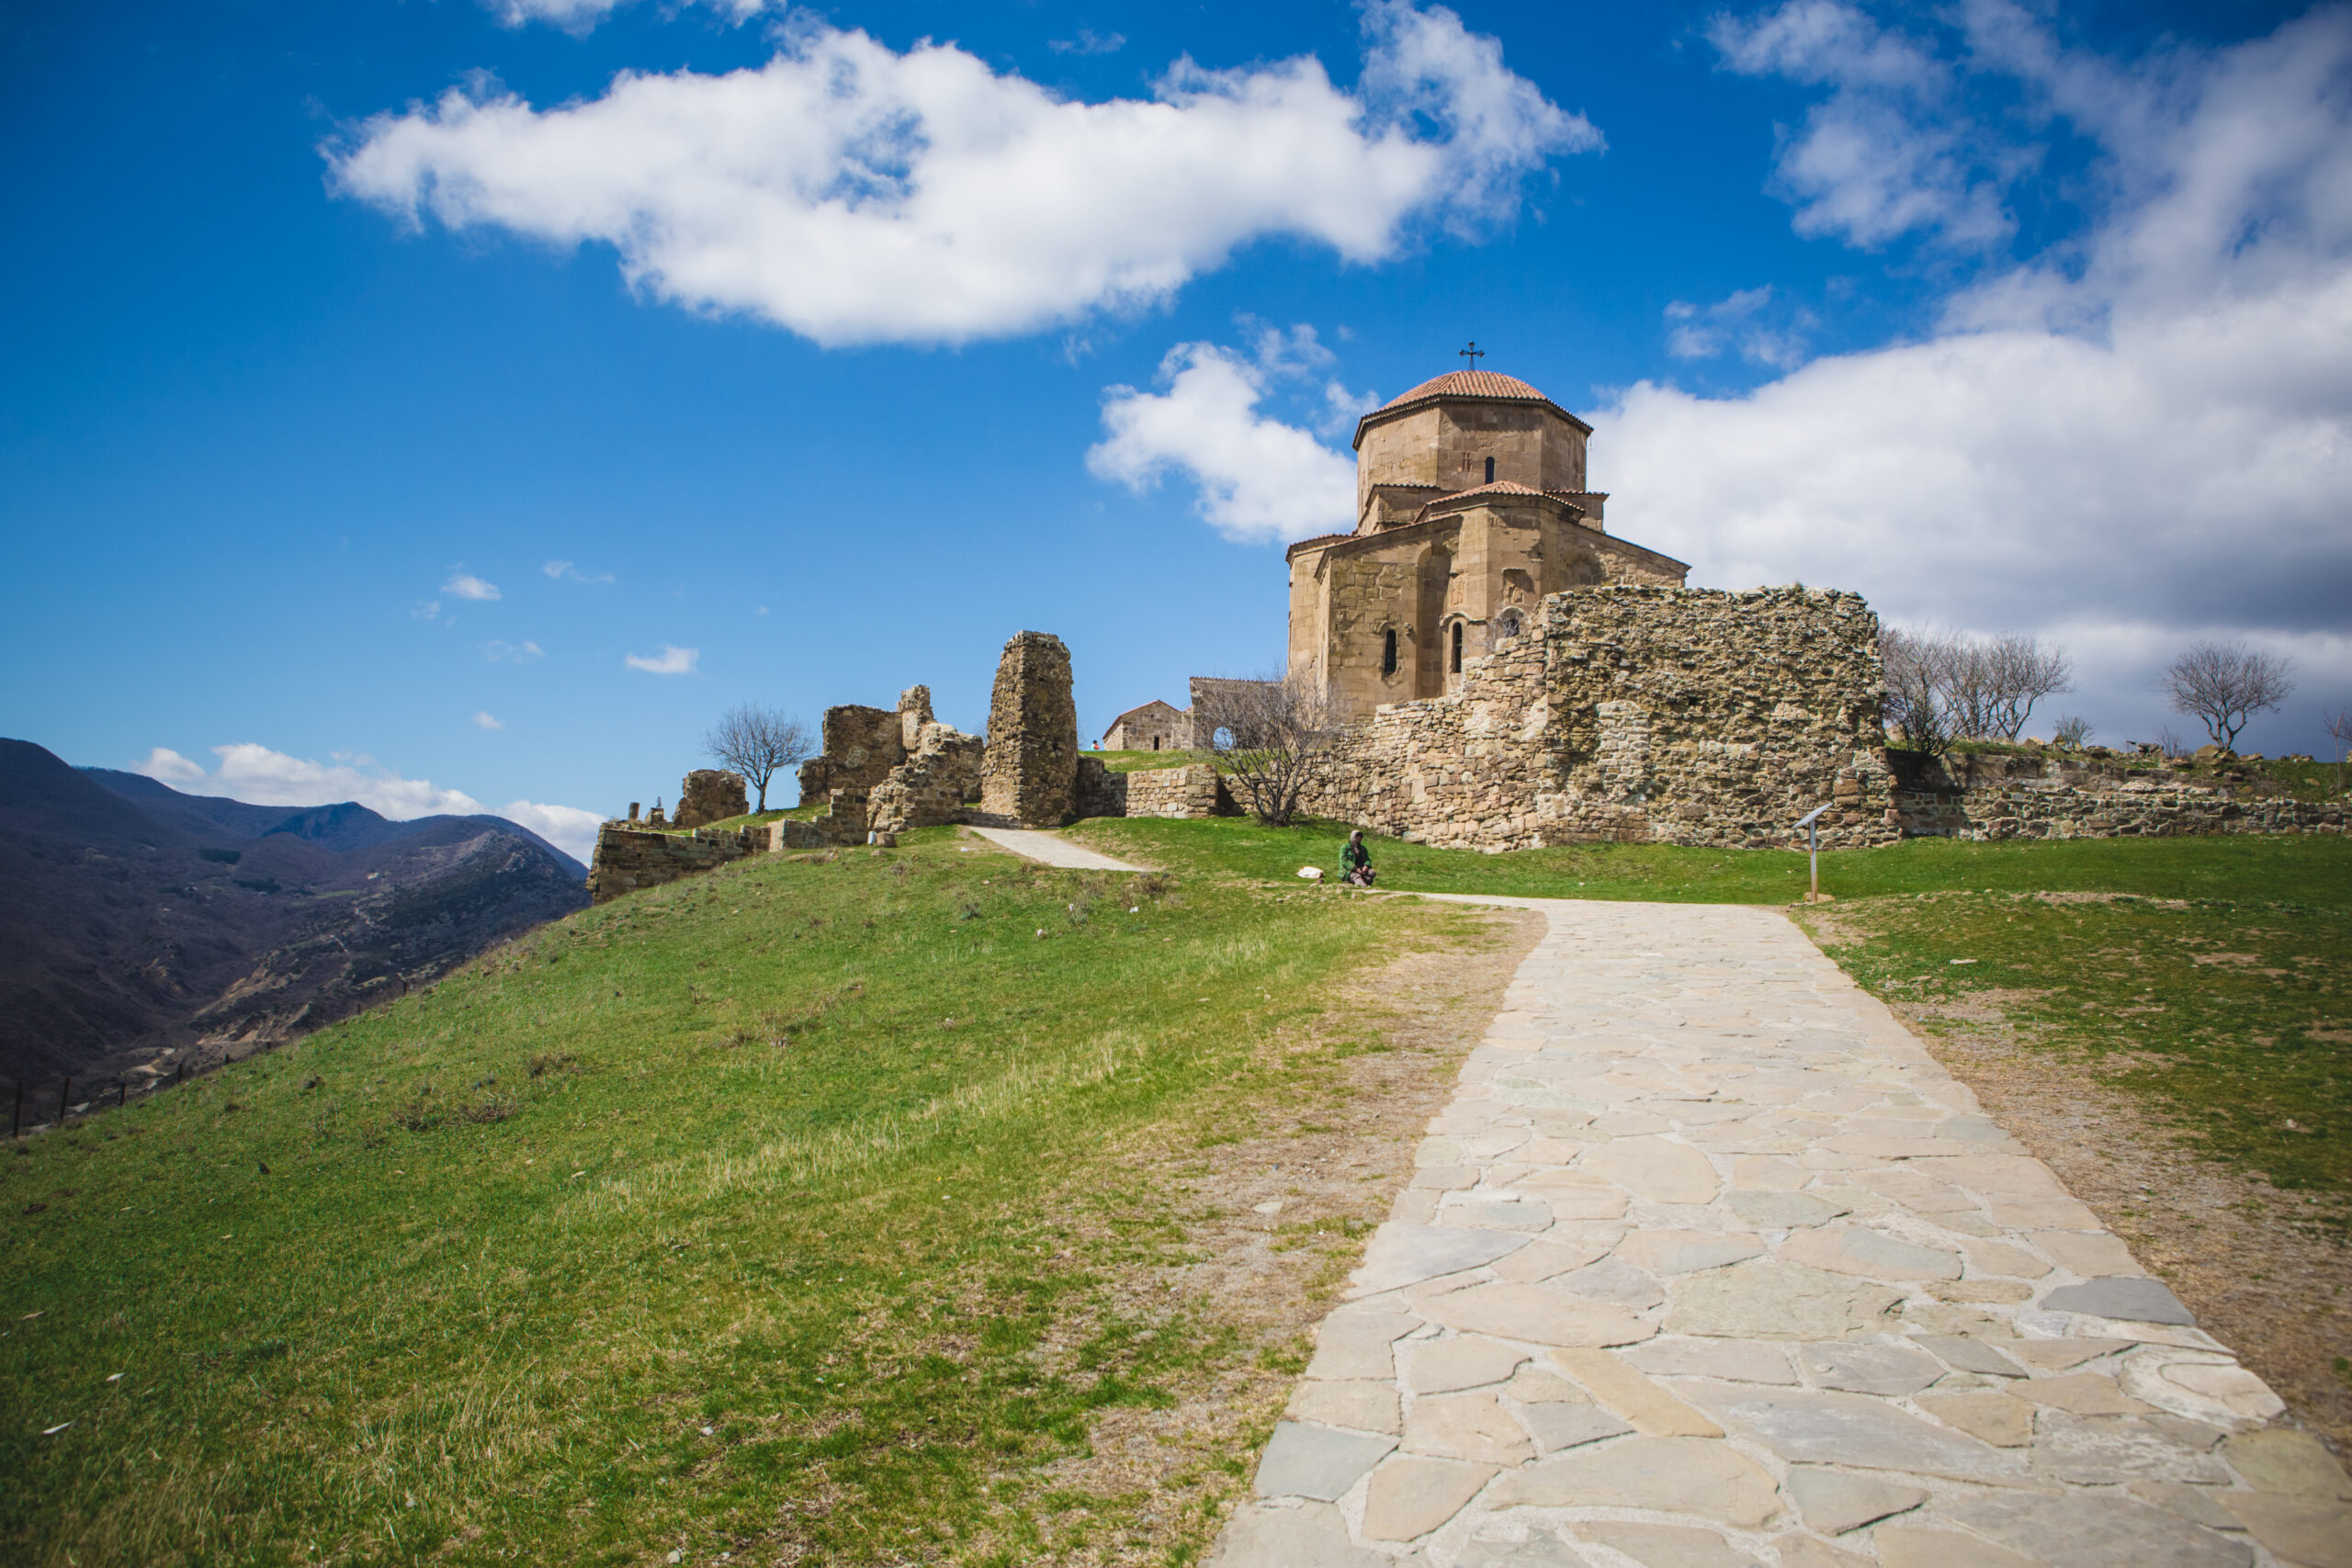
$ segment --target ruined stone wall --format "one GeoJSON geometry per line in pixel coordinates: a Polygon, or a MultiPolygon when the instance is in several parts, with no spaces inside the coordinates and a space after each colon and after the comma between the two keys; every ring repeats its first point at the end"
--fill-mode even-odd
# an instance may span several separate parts
{"type": "Polygon", "coordinates": [[[1214,765],[1203,764],[1118,773],[1102,769],[1094,759],[1082,760],[1078,809],[1081,816],[1193,819],[1234,813],[1233,802],[1214,765]]]}
{"type": "MultiPolygon", "coordinates": [[[[827,708],[821,723],[823,754],[802,764],[798,772],[802,807],[823,803],[837,788],[868,792],[905,759],[904,720],[899,712],[854,704],[827,708]]],[[[922,694],[924,708],[928,707],[928,692],[922,688],[913,689],[922,694]]]]}
{"type": "Polygon", "coordinates": [[[891,833],[957,821],[980,795],[986,742],[937,722],[923,722],[917,731],[911,755],[872,791],[867,800],[867,826],[874,831],[891,833]]]}
{"type": "Polygon", "coordinates": [[[765,828],[734,830],[702,829],[689,835],[637,830],[626,824],[607,822],[600,829],[586,886],[593,900],[601,903],[628,892],[675,881],[766,851],[771,838],[765,828]]]}
{"type": "Polygon", "coordinates": [[[980,812],[988,818],[1020,827],[1057,828],[1074,814],[1079,748],[1069,650],[1057,637],[1023,630],[1006,643],[994,685],[984,759],[980,812]]]}
{"type": "Polygon", "coordinates": [[[2343,804],[2303,802],[2223,784],[2200,784],[2064,755],[2041,758],[1955,756],[1932,765],[1897,751],[1898,781],[1892,800],[1904,835],[1986,840],[2285,832],[2345,832],[2348,815],[2343,804]]]}
{"type": "Polygon", "coordinates": [[[1456,694],[1384,708],[1343,731],[1307,800],[1308,810],[1421,841],[1492,851],[1595,840],[1748,846],[1792,842],[1791,823],[1817,805],[1836,804],[1822,824],[1825,844],[1891,842],[1901,831],[1891,817],[1893,780],[1880,751],[1881,673],[1875,618],[1858,595],[1795,588],[1739,592],[1614,585],[1570,591],[1544,600],[1540,637],[1504,637],[1488,658],[1467,660],[1456,694]]]}
{"type": "Polygon", "coordinates": [[[745,779],[732,772],[715,770],[696,770],[685,774],[674,821],[679,828],[693,829],[749,813],[749,806],[745,779]]]}

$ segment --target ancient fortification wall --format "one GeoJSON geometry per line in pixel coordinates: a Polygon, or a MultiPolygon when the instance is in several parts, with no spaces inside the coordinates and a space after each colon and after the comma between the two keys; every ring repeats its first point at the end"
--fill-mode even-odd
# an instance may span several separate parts
{"type": "Polygon", "coordinates": [[[749,807],[745,779],[732,772],[715,770],[695,770],[685,775],[674,820],[678,828],[694,829],[747,814],[749,807]]]}
{"type": "Polygon", "coordinates": [[[1602,585],[1546,598],[1537,635],[1505,638],[1487,659],[1467,660],[1457,694],[1385,707],[1345,730],[1306,804],[1311,811],[1425,842],[1496,851],[1597,839],[1736,846],[1786,843],[1796,818],[1827,801],[1837,807],[1822,820],[1825,844],[1891,842],[1901,831],[1890,816],[1894,779],[1881,755],[1881,672],[1875,618],[1857,594],[1797,588],[1730,592],[1602,585]]]}
{"type": "Polygon", "coordinates": [[[2063,753],[2041,758],[1956,756],[1930,765],[1896,751],[1898,780],[1892,802],[1905,837],[1937,836],[1975,840],[2177,835],[2346,830],[2347,812],[2342,804],[2304,802],[2224,784],[2198,784],[2063,753]]]}
{"type": "Polygon", "coordinates": [[[1057,637],[1023,630],[1006,643],[994,685],[983,770],[980,812],[991,820],[1023,828],[1055,828],[1069,820],[1075,811],[1079,746],[1069,650],[1057,637]]]}
{"type": "Polygon", "coordinates": [[[1189,819],[1233,814],[1237,808],[1214,766],[1202,764],[1125,773],[1109,773],[1091,758],[1081,761],[1079,813],[1081,817],[1162,818],[1189,819]]]}
{"type": "Polygon", "coordinates": [[[678,880],[767,850],[770,835],[764,827],[736,830],[700,829],[691,834],[640,830],[625,824],[606,822],[600,829],[586,886],[593,900],[600,903],[626,893],[678,880]]]}

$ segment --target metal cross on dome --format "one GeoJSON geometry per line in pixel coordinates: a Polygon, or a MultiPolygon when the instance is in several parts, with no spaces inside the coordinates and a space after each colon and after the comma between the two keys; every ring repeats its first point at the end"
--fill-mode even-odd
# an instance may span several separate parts
{"type": "Polygon", "coordinates": [[[1468,368],[1475,370],[1476,359],[1485,356],[1485,351],[1477,350],[1475,340],[1471,340],[1465,349],[1457,352],[1458,355],[1464,357],[1469,361],[1468,368]]]}

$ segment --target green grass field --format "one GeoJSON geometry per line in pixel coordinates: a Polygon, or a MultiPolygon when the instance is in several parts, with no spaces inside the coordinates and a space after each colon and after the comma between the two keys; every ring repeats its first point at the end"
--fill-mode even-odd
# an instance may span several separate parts
{"type": "MultiPolygon", "coordinates": [[[[1826,852],[1821,856],[1821,888],[1839,898],[1951,890],[2120,892],[2156,897],[2205,897],[2340,905],[2352,886],[2352,842],[2340,836],[2253,836],[1971,842],[1919,839],[1883,848],[1826,852]]],[[[1802,852],[1697,849],[1649,844],[1591,844],[1490,855],[1368,836],[1382,887],[1398,890],[1695,902],[1788,903],[1801,899],[1807,886],[1807,860],[1802,852]]],[[[1148,818],[1091,820],[1076,830],[1090,843],[1148,864],[1290,883],[1301,866],[1318,865],[1335,879],[1345,826],[1321,821],[1272,829],[1244,817],[1186,822],[1148,818]]]]}
{"type": "Polygon", "coordinates": [[[2077,902],[2010,893],[1952,893],[1876,899],[1836,910],[1838,925],[1858,929],[1860,940],[1829,945],[1829,953],[1863,984],[1888,1000],[1941,1005],[1988,994],[1998,997],[2002,1012],[2034,1048],[2113,1066],[2105,1081],[2148,1102],[2160,1122],[2211,1158],[2314,1201],[2314,1217],[2341,1227],[2352,1213],[2352,906],[2340,881],[2328,902],[2125,897],[2077,902]]]}
{"type": "MultiPolygon", "coordinates": [[[[1040,1466],[1078,1451],[1106,1407],[1165,1403],[1252,1350],[1207,1303],[1172,1294],[1144,1308],[1118,1283],[1181,1256],[1175,1193],[1128,1150],[1210,1148],[1330,1095],[1340,1056],[1368,1044],[1329,1014],[1354,969],[1420,942],[1468,940],[1469,916],[1447,907],[1301,886],[1297,865],[1336,865],[1339,828],[1097,820],[1074,836],[1165,870],[1153,875],[1049,872],[926,829],[895,851],[763,859],[597,907],[499,951],[424,992],[186,1087],[28,1140],[0,1160],[0,1540],[10,1561],[39,1564],[718,1560],[1017,1563],[1130,1538],[1145,1499],[1067,1487],[1040,1466]]],[[[2041,1049],[2132,1054],[2120,1080],[2212,1156],[2335,1201],[2346,1191],[2352,1046],[2345,970],[2352,847],[2307,837],[1963,844],[1935,840],[1823,856],[1823,884],[1860,938],[1835,956],[1884,997],[1997,997],[2041,1049]],[[2049,903],[2039,891],[2123,896],[2049,903]]],[[[1608,844],[1492,857],[1377,840],[1385,888],[1788,904],[1804,889],[1803,855],[1608,844]]],[[[1193,1455],[1161,1488],[1182,1495],[1182,1528],[1133,1547],[1161,1561],[1194,1561],[1249,1467],[1243,1451],[1193,1455]]]]}
{"type": "MultiPolygon", "coordinates": [[[[645,1562],[746,1550],[836,1562],[1032,1561],[1076,1533],[1115,1532],[1136,1500],[1057,1492],[1036,1467],[1079,1448],[1103,1406],[1153,1401],[1247,1348],[1179,1295],[1148,1313],[1121,1309],[1106,1280],[1171,1255],[1170,1193],[1145,1181],[1119,1153],[1228,1139],[1318,1084],[1334,1050],[1294,1048],[1347,970],[1430,931],[1430,910],[1349,899],[1284,899],[1207,880],[1048,872],[993,852],[961,852],[945,829],[894,852],[752,863],[603,906],[542,930],[417,996],[0,1156],[6,1266],[0,1279],[0,1537],[8,1561],[39,1564],[455,1562],[645,1562]]],[[[1170,1484],[1198,1495],[1175,1561],[1204,1543],[1248,1456],[1206,1456],[1170,1484]]]]}
{"type": "MultiPolygon", "coordinates": [[[[2107,1056],[2129,1052],[2136,1065],[2110,1078],[2211,1158],[2320,1199],[2320,1214],[2339,1224],[2352,1215],[2352,842],[2338,835],[2245,835],[2220,837],[1968,842],[1939,839],[1821,854],[1821,882],[1841,920],[1870,931],[1869,940],[1831,953],[1858,980],[1891,1002],[1996,994],[2027,1040],[2048,1052],[2107,1056]],[[2042,893],[2114,896],[2071,903],[2033,897],[2042,893]]],[[[1804,853],[1606,843],[1491,855],[1369,838],[1383,889],[1607,899],[1794,904],[1808,886],[1804,853]]],[[[1321,822],[1274,829],[1240,817],[1193,822],[1106,818],[1077,829],[1091,843],[1145,863],[1294,884],[1300,865],[1320,864],[1334,880],[1344,827],[1321,822]]]]}

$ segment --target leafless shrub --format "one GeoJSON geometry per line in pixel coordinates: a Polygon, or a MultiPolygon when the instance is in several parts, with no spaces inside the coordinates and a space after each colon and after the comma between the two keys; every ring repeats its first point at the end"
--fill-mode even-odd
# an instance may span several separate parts
{"type": "Polygon", "coordinates": [[[2334,714],[2323,716],[2324,726],[2335,743],[2338,793],[2346,791],[2346,761],[2352,761],[2352,707],[2339,707],[2334,714]]]}
{"type": "Polygon", "coordinates": [[[2072,690],[2072,660],[2062,646],[2032,637],[2012,635],[1985,638],[1890,626],[1881,632],[1881,649],[1886,673],[1889,722],[1905,732],[1910,749],[1939,755],[1955,739],[2018,740],[2035,705],[2044,697],[2072,690]]]}
{"type": "Polygon", "coordinates": [[[2224,643],[2207,641],[2193,646],[2167,668],[2158,682],[2174,710],[2199,719],[2216,746],[2233,752],[2235,738],[2255,713],[2277,709],[2294,687],[2289,677],[2292,662],[2282,656],[2256,651],[2242,642],[2224,643]]]}
{"type": "Polygon", "coordinates": [[[1948,751],[1954,737],[1940,677],[1949,641],[1893,626],[1883,626],[1880,638],[1886,694],[1885,718],[1890,728],[1901,734],[1906,750],[1939,757],[1948,751]]]}
{"type": "Polygon", "coordinates": [[[2089,721],[2078,716],[2068,716],[2058,719],[2053,729],[2053,740],[2056,745],[2070,750],[2080,750],[2088,744],[2095,731],[2089,721]]]}
{"type": "Polygon", "coordinates": [[[2032,710],[2041,699],[2074,690],[2072,658],[2061,645],[2030,636],[2008,635],[1974,645],[1974,669],[1978,694],[1975,700],[1983,707],[1983,737],[2018,740],[2032,710]]]}
{"type": "Polygon", "coordinates": [[[1195,708],[1196,736],[1205,733],[1233,791],[1247,802],[1261,822],[1270,826],[1286,826],[1298,810],[1300,799],[1336,729],[1329,700],[1320,684],[1308,679],[1277,678],[1204,683],[1195,708]]]}
{"type": "Polygon", "coordinates": [[[799,718],[758,704],[743,704],[725,714],[705,737],[705,752],[743,776],[757,790],[757,811],[765,812],[765,791],[775,772],[811,756],[815,749],[810,730],[799,718]]]}

